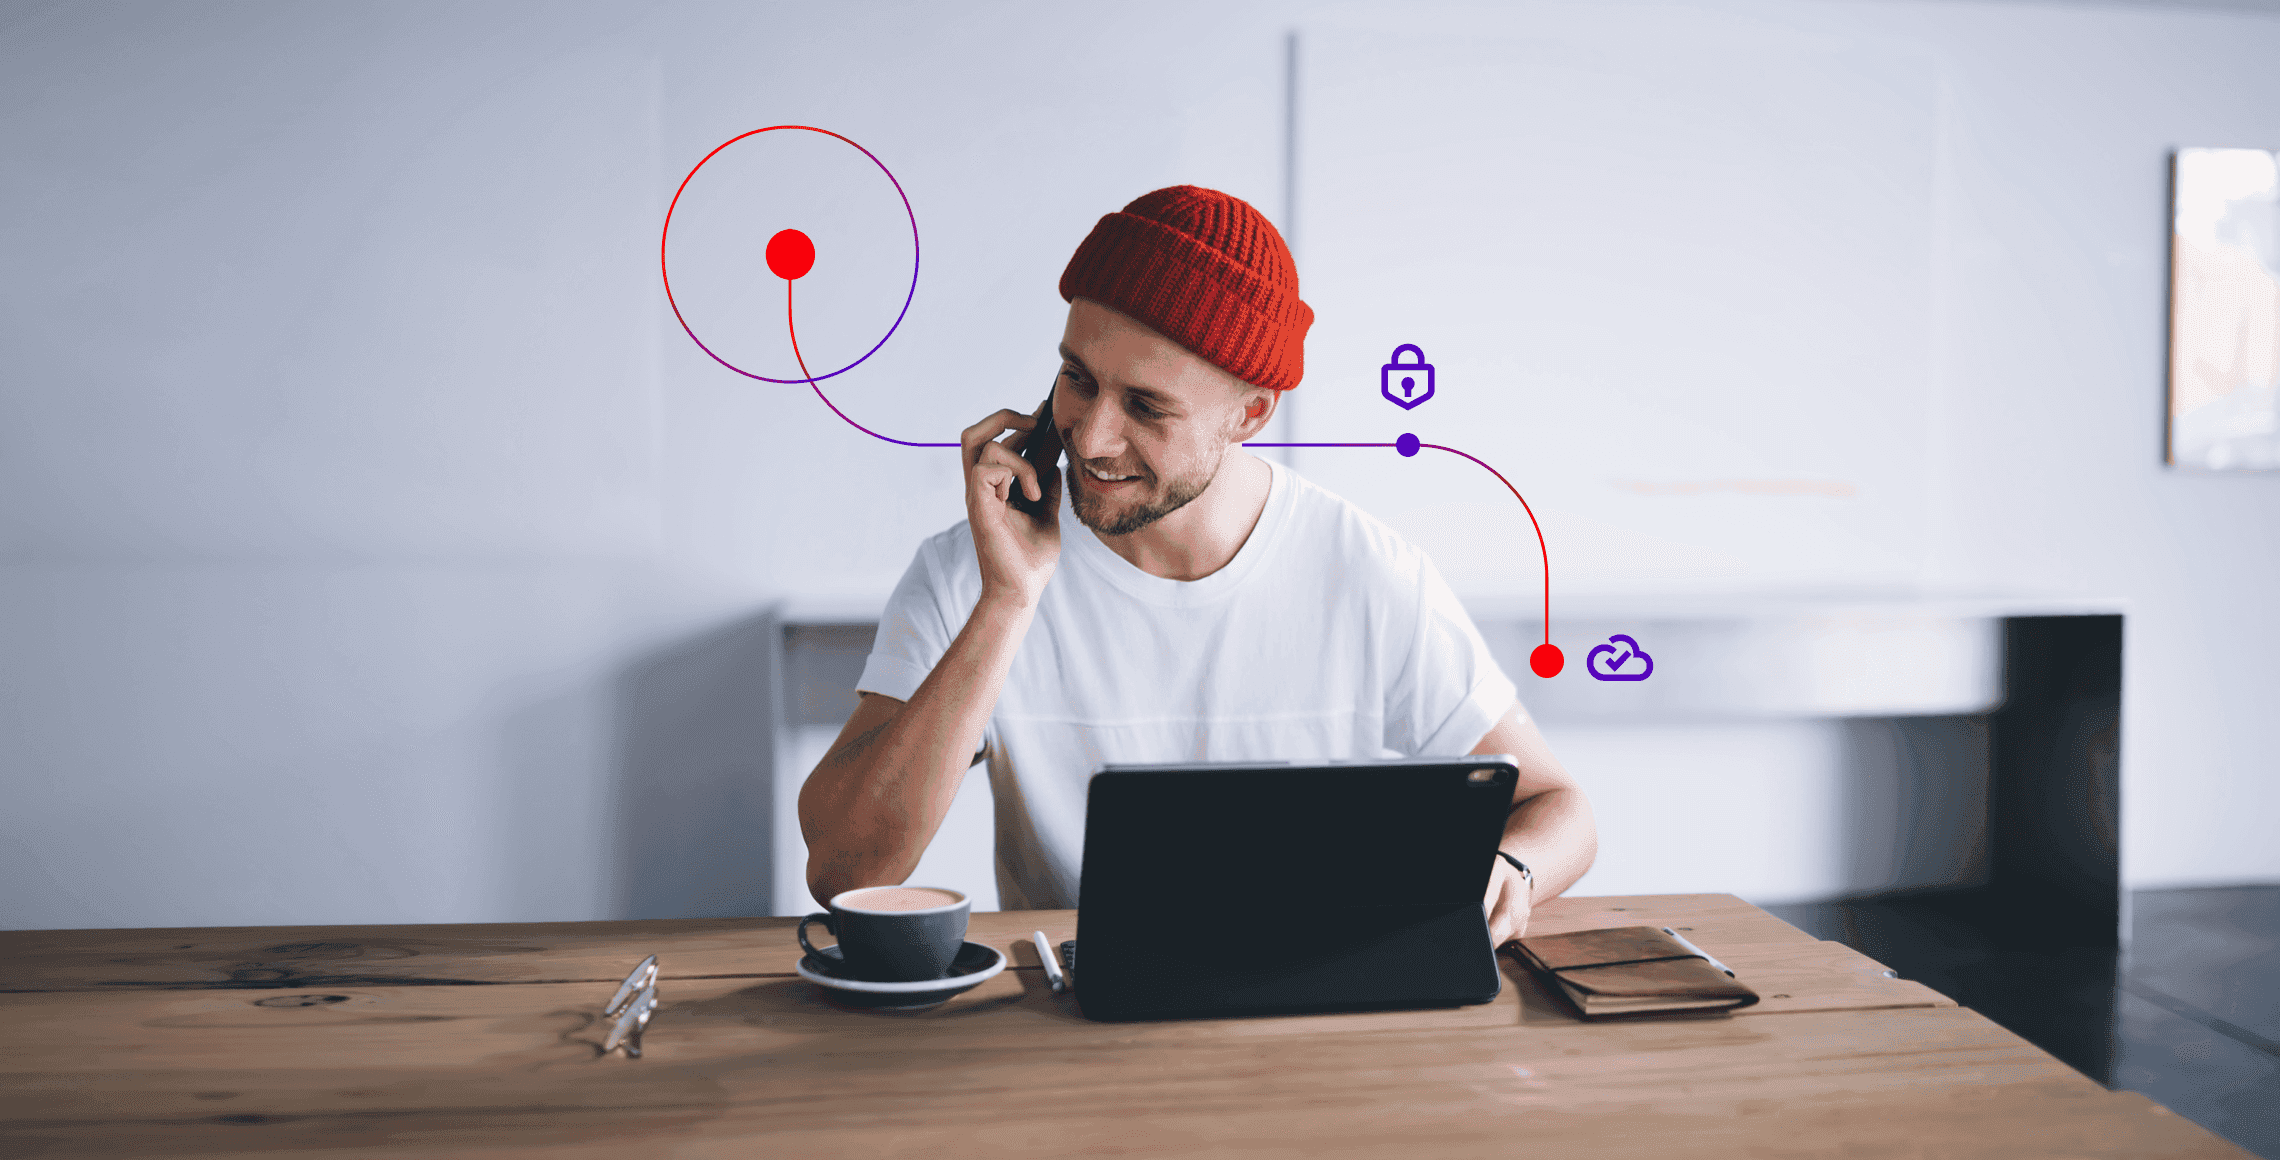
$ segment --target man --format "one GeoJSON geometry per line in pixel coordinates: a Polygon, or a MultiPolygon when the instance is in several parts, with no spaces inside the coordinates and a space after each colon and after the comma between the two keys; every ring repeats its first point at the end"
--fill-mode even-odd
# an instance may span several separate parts
{"type": "Polygon", "coordinates": [[[1558,894],[1590,868],[1597,844],[1589,803],[1529,719],[1462,608],[1424,555],[1355,507],[1238,446],[1267,428],[1282,392],[1298,385],[1311,310],[1298,298],[1295,265],[1279,233],[1247,202],[1187,185],[1156,191],[1103,218],[1074,255],[1058,287],[1070,305],[1048,412],[1069,458],[1064,478],[1040,474],[1017,453],[1037,432],[1033,417],[1001,409],[962,433],[967,521],[927,540],[893,595],[859,686],[861,703],[799,797],[812,892],[822,900],[857,886],[901,883],[914,869],[973,763],[987,760],[995,799],[998,889],[1007,909],[1075,907],[1088,775],[1102,762],[1322,760],[1511,753],[1522,773],[1485,901],[1497,946],[1525,931],[1532,902],[1558,894]],[[1008,503],[1014,493],[1050,504],[1037,520],[1008,503]]]}

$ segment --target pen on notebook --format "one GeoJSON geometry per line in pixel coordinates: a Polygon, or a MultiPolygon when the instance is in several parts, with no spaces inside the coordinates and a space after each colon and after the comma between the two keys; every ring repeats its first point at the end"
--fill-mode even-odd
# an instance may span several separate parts
{"type": "Polygon", "coordinates": [[[1712,966],[1731,977],[1735,977],[1735,972],[1724,964],[1698,947],[1669,927],[1662,927],[1662,932],[1669,936],[1687,951],[1704,959],[1712,966]]]}
{"type": "Polygon", "coordinates": [[[1033,939],[1038,950],[1052,991],[1058,994],[1066,990],[1066,981],[1054,951],[1042,930],[1033,931],[1033,939]]]}

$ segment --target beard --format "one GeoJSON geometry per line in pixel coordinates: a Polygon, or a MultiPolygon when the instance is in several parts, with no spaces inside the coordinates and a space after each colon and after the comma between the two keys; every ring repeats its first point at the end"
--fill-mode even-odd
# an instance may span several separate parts
{"type": "Polygon", "coordinates": [[[1207,470],[1169,481],[1161,496],[1112,512],[1076,478],[1085,470],[1071,458],[1064,468],[1066,479],[1065,487],[1074,513],[1082,524],[1101,536],[1117,536],[1131,534],[1149,526],[1183,507],[1204,493],[1215,479],[1224,457],[1224,452],[1207,470]]]}

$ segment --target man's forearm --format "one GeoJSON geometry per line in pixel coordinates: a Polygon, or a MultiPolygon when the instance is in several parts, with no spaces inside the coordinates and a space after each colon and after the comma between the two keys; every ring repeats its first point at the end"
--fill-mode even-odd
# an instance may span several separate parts
{"type": "Polygon", "coordinates": [[[802,789],[799,806],[803,832],[810,849],[808,875],[811,889],[819,900],[858,886],[902,883],[914,869],[954,801],[1036,607],[1015,601],[984,599],[929,675],[890,721],[839,746],[821,762],[802,789]]]}
{"type": "Polygon", "coordinates": [[[1580,790],[1565,787],[1546,790],[1517,804],[1509,815],[1500,847],[1528,865],[1535,878],[1533,897],[1538,903],[1553,898],[1577,881],[1590,867],[1596,855],[1596,827],[1591,805],[1580,790]]]}

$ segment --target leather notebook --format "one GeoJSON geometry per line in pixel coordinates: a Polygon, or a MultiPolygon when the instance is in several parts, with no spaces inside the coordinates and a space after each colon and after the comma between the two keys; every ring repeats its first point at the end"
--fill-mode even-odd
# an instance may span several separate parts
{"type": "Polygon", "coordinates": [[[1757,1003],[1760,997],[1702,956],[1653,927],[1635,926],[1529,937],[1510,943],[1519,957],[1540,975],[1557,983],[1559,991],[1584,1019],[1731,1010],[1757,1003]]]}

